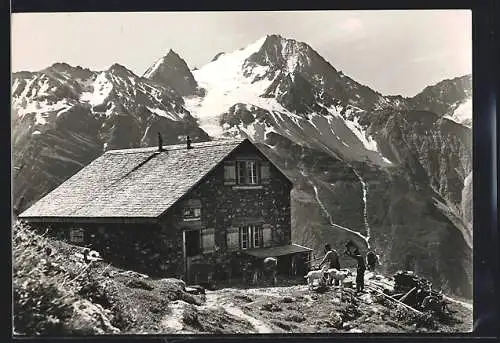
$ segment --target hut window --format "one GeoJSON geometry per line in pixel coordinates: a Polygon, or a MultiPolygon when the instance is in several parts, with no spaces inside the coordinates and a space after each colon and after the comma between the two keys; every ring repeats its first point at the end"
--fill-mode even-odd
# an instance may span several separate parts
{"type": "Polygon", "coordinates": [[[185,202],[184,205],[182,215],[184,221],[199,221],[201,218],[201,201],[192,199],[185,202]]]}
{"type": "Polygon", "coordinates": [[[184,208],[183,216],[184,220],[185,221],[201,220],[201,209],[199,208],[184,208]]]}
{"type": "Polygon", "coordinates": [[[259,225],[247,225],[239,228],[240,232],[241,242],[241,249],[258,248],[263,246],[263,228],[259,225]]]}
{"type": "Polygon", "coordinates": [[[202,237],[202,252],[205,253],[210,253],[215,251],[215,229],[211,228],[213,229],[203,229],[201,233],[202,237]]]}
{"type": "Polygon", "coordinates": [[[263,246],[262,227],[253,226],[251,229],[252,229],[253,245],[255,248],[263,246]]]}
{"type": "Polygon", "coordinates": [[[80,228],[71,228],[70,231],[70,242],[75,243],[83,243],[84,241],[84,230],[80,228]]]}
{"type": "Polygon", "coordinates": [[[259,181],[257,170],[258,170],[257,165],[257,161],[253,160],[246,160],[244,161],[237,161],[236,165],[237,167],[237,174],[238,178],[237,180],[239,185],[258,185],[259,181]]]}
{"type": "Polygon", "coordinates": [[[249,227],[240,227],[241,246],[241,249],[248,249],[249,247],[249,227]]]}

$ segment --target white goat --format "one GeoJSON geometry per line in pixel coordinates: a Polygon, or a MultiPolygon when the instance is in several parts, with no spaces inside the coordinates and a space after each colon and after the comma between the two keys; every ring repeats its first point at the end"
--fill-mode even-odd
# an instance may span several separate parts
{"type": "Polygon", "coordinates": [[[324,278],[327,270],[327,266],[325,265],[319,270],[315,270],[309,271],[307,275],[304,276],[305,279],[307,279],[307,283],[310,289],[312,289],[314,280],[319,280],[319,284],[323,283],[324,278]]]}
{"type": "Polygon", "coordinates": [[[346,278],[350,275],[352,274],[350,270],[346,269],[341,269],[339,270],[335,268],[331,268],[326,271],[328,277],[327,281],[329,285],[332,285],[334,281],[339,281],[340,285],[340,288],[343,288],[343,283],[346,278]]]}

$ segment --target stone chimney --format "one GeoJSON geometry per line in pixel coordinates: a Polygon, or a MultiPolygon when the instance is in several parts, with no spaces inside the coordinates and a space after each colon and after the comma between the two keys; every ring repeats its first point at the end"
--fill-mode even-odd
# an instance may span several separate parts
{"type": "Polygon", "coordinates": [[[191,142],[192,144],[192,142],[189,136],[188,135],[186,141],[187,147],[186,145],[187,149],[192,149],[191,142]]]}
{"type": "Polygon", "coordinates": [[[158,132],[158,151],[161,152],[164,150],[163,147],[163,142],[162,137],[160,132],[158,132]]]}

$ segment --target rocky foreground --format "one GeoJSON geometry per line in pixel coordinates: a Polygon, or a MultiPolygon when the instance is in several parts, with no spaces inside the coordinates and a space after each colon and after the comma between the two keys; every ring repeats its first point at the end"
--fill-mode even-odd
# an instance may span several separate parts
{"type": "Polygon", "coordinates": [[[19,226],[14,229],[13,245],[14,333],[27,336],[42,335],[56,336],[118,334],[216,334],[265,333],[367,333],[390,332],[416,333],[423,332],[469,332],[472,328],[472,304],[449,298],[450,314],[442,316],[417,315],[386,300],[370,290],[370,282],[392,282],[389,278],[366,273],[366,292],[356,295],[352,288],[346,287],[342,294],[336,289],[331,288],[319,293],[309,289],[303,280],[288,280],[285,286],[255,288],[237,287],[221,288],[201,294],[191,294],[182,281],[175,279],[153,279],[141,274],[116,268],[103,261],[84,264],[78,256],[82,249],[35,234],[28,227],[19,226]]]}
{"type": "Polygon", "coordinates": [[[331,333],[378,333],[467,332],[472,331],[472,306],[464,302],[449,302],[450,315],[441,316],[416,316],[409,311],[383,300],[370,291],[358,295],[351,289],[345,289],[341,294],[339,290],[330,289],[322,293],[317,293],[308,289],[307,285],[297,285],[293,286],[253,288],[252,289],[228,288],[207,292],[203,306],[191,307],[181,301],[174,302],[169,305],[175,314],[166,321],[166,332],[187,334],[192,333],[331,333]],[[209,326],[203,313],[210,310],[220,311],[234,318],[233,324],[212,317],[209,326]],[[251,324],[241,326],[243,321],[251,324]]]}

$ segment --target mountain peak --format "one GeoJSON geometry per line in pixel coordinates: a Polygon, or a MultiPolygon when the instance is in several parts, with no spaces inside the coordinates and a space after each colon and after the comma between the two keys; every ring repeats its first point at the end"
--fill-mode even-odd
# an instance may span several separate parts
{"type": "Polygon", "coordinates": [[[119,71],[132,72],[124,66],[118,63],[114,63],[107,69],[110,71],[119,71]]]}
{"type": "Polygon", "coordinates": [[[75,70],[85,70],[79,66],[78,67],[74,67],[64,62],[55,62],[50,66],[42,70],[43,71],[48,71],[67,72],[71,72],[75,70]]]}
{"type": "Polygon", "coordinates": [[[154,64],[149,67],[143,75],[144,77],[164,85],[166,85],[176,90],[180,95],[184,96],[193,94],[197,90],[198,86],[186,62],[173,50],[170,48],[166,55],[158,59],[154,64]]]}
{"type": "Polygon", "coordinates": [[[268,42],[277,42],[285,40],[289,40],[288,39],[278,34],[267,34],[265,38],[265,41],[268,42]]]}
{"type": "Polygon", "coordinates": [[[62,62],[56,62],[50,66],[50,68],[54,68],[61,69],[71,68],[71,67],[68,63],[62,62]]]}
{"type": "Polygon", "coordinates": [[[278,34],[270,34],[253,44],[257,45],[257,42],[262,42],[258,50],[248,57],[247,61],[259,65],[266,65],[273,66],[273,69],[278,68],[290,73],[301,70],[306,66],[310,66],[313,60],[324,62],[324,59],[307,44],[293,39],[285,38],[278,34]]]}
{"type": "Polygon", "coordinates": [[[182,59],[179,54],[176,53],[173,49],[169,49],[169,50],[165,57],[163,58],[175,58],[182,59]]]}
{"type": "Polygon", "coordinates": [[[118,63],[115,63],[109,67],[106,71],[106,73],[110,73],[114,75],[121,76],[133,77],[137,77],[134,72],[133,72],[124,66],[118,63]]]}
{"type": "Polygon", "coordinates": [[[68,77],[72,77],[82,79],[87,79],[91,77],[94,72],[87,68],[83,68],[79,66],[74,67],[67,63],[63,62],[56,62],[50,66],[43,69],[39,72],[43,74],[50,76],[48,77],[62,78],[64,83],[68,77]]]}

